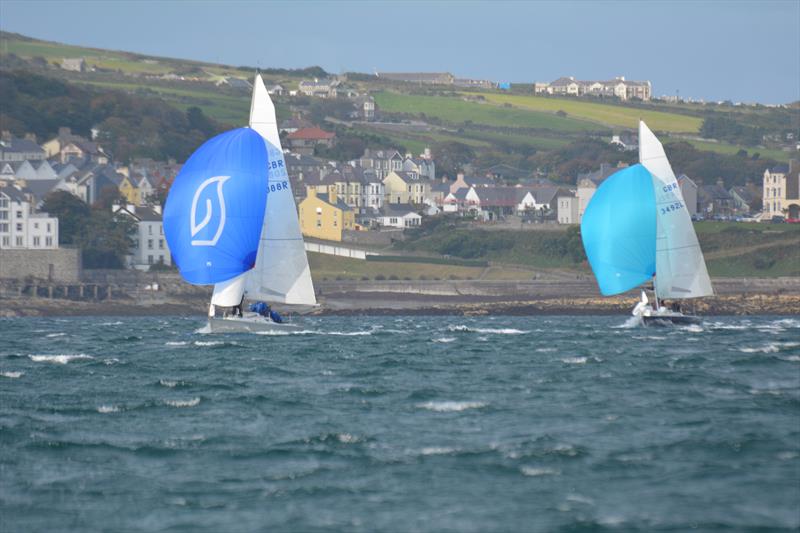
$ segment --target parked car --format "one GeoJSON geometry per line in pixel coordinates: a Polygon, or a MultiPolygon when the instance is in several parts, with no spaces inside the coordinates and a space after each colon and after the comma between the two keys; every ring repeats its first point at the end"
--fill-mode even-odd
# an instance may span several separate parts
{"type": "Polygon", "coordinates": [[[774,216],[773,215],[770,221],[772,222],[770,223],[784,223],[787,221],[786,220],[783,216],[777,215],[774,216]]]}
{"type": "Polygon", "coordinates": [[[788,218],[784,221],[787,223],[800,224],[800,218],[788,218]]]}

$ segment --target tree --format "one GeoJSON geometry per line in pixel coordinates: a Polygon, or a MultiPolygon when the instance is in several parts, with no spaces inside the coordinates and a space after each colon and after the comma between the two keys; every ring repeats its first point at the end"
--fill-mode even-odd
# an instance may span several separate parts
{"type": "Polygon", "coordinates": [[[432,150],[436,163],[436,170],[439,177],[445,175],[453,177],[475,158],[475,151],[468,145],[454,141],[447,141],[434,144],[432,150]]]}
{"type": "Polygon", "coordinates": [[[90,210],[88,205],[78,198],[68,192],[67,191],[54,191],[47,195],[43,204],[42,210],[47,213],[58,218],[59,222],[59,244],[76,244],[90,216],[90,210]]]}

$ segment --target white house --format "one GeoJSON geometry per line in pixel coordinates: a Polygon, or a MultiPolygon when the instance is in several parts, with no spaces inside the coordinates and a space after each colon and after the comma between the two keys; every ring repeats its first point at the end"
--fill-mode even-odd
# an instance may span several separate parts
{"type": "Polygon", "coordinates": [[[122,213],[132,217],[137,223],[137,231],[133,239],[135,244],[131,249],[131,253],[127,258],[127,266],[141,270],[147,270],[153,264],[162,263],[166,265],[171,265],[171,257],[163,231],[162,215],[160,206],[148,207],[139,207],[129,204],[124,206],[114,205],[111,210],[116,213],[122,213]]]}
{"type": "Polygon", "coordinates": [[[579,202],[577,197],[572,193],[568,191],[562,191],[557,197],[557,220],[559,224],[575,224],[579,222],[579,217],[578,206],[579,202]]]}
{"type": "Polygon", "coordinates": [[[419,227],[421,223],[422,217],[417,213],[412,205],[406,204],[390,204],[386,203],[377,218],[379,224],[386,227],[406,228],[419,227]]]}
{"type": "Polygon", "coordinates": [[[49,216],[45,213],[35,213],[31,208],[31,204],[23,191],[13,185],[0,188],[0,249],[58,249],[58,218],[49,216]]]}

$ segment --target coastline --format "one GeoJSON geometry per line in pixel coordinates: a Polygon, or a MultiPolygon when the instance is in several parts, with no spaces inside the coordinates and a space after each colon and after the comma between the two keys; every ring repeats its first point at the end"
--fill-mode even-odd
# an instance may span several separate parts
{"type": "MultiPolygon", "coordinates": [[[[628,315],[636,301],[635,296],[621,296],[606,298],[593,297],[529,298],[497,297],[485,300],[475,296],[442,296],[392,293],[352,293],[330,294],[321,299],[321,308],[310,314],[317,316],[390,315],[452,315],[475,316],[500,315],[516,316],[539,315],[628,315]]],[[[121,299],[108,302],[55,300],[44,298],[0,298],[0,318],[26,317],[91,316],[205,316],[207,301],[196,297],[186,298],[172,298],[168,301],[146,303],[121,299]]],[[[696,313],[707,316],[720,315],[800,315],[800,294],[757,294],[715,296],[696,302],[696,313]]]]}

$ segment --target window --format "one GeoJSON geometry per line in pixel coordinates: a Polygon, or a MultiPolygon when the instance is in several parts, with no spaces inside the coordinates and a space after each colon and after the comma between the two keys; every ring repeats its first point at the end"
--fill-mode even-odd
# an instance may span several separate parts
{"type": "Polygon", "coordinates": [[[153,248],[153,239],[148,239],[148,250],[152,250],[153,248]]]}
{"type": "Polygon", "coordinates": [[[152,225],[148,225],[148,234],[151,235],[153,234],[152,227],[152,225]]]}
{"type": "Polygon", "coordinates": [[[3,238],[2,236],[2,245],[5,247],[9,246],[10,242],[10,238],[8,236],[4,236],[3,238]]]}
{"type": "Polygon", "coordinates": [[[23,231],[23,228],[21,223],[17,223],[16,226],[16,231],[20,232],[23,231]]]}
{"type": "Polygon", "coordinates": [[[148,255],[148,264],[152,264],[151,265],[155,262],[154,261],[153,255],[148,255]]]}
{"type": "Polygon", "coordinates": [[[163,235],[163,226],[159,225],[159,234],[162,235],[163,235]]]}
{"type": "Polygon", "coordinates": [[[53,239],[51,236],[47,236],[45,240],[47,248],[48,247],[52,247],[53,245],[53,239]]]}
{"type": "Polygon", "coordinates": [[[23,216],[23,212],[21,211],[16,211],[16,218],[21,219],[23,216]]]}
{"type": "Polygon", "coordinates": [[[9,225],[6,223],[0,223],[0,233],[8,233],[9,231],[9,225]]]}
{"type": "Polygon", "coordinates": [[[40,223],[36,222],[34,224],[34,229],[39,229],[39,224],[40,223]]]}
{"type": "Polygon", "coordinates": [[[40,247],[40,238],[39,236],[35,236],[34,238],[33,236],[33,246],[36,247],[40,247]]]}
{"type": "Polygon", "coordinates": [[[322,226],[321,219],[317,219],[316,223],[316,227],[319,228],[323,227],[322,226]]]}
{"type": "Polygon", "coordinates": [[[159,239],[159,249],[164,249],[164,241],[163,239],[159,239]]]}
{"type": "Polygon", "coordinates": [[[6,198],[0,198],[0,208],[7,208],[9,204],[8,203],[8,199],[6,198]]]}
{"type": "Polygon", "coordinates": [[[51,224],[49,223],[47,223],[46,228],[47,233],[51,233],[51,224]]]}
{"type": "Polygon", "coordinates": [[[6,211],[0,211],[0,220],[8,220],[8,212],[6,211]]]}
{"type": "Polygon", "coordinates": [[[16,237],[16,246],[20,247],[23,246],[23,241],[22,237],[16,237]]]}

